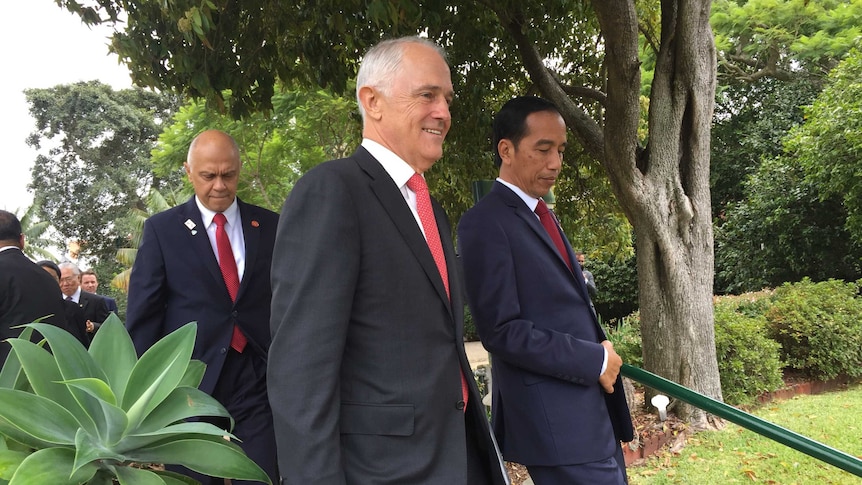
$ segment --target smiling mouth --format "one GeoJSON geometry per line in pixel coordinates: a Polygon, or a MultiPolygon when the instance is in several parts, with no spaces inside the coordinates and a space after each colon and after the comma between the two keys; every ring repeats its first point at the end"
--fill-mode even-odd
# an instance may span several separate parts
{"type": "Polygon", "coordinates": [[[442,135],[442,131],[441,130],[427,129],[428,128],[422,130],[424,131],[431,134],[438,135],[438,136],[442,135]]]}

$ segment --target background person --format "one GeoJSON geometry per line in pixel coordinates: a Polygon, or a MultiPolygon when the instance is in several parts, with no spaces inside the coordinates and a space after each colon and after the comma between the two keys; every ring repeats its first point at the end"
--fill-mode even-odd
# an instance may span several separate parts
{"type": "MultiPolygon", "coordinates": [[[[81,286],[83,290],[94,294],[98,294],[97,292],[99,284],[97,275],[93,269],[83,270],[81,277],[81,286]]],[[[118,313],[118,307],[115,299],[104,295],[100,295],[105,301],[109,312],[118,313]]]]}
{"type": "Polygon", "coordinates": [[[454,94],[449,69],[441,48],[425,39],[410,37],[381,42],[366,53],[357,77],[357,97],[363,118],[363,144],[349,158],[327,162],[309,171],[297,183],[283,206],[273,263],[272,345],[268,377],[283,484],[404,484],[476,485],[505,483],[506,478],[489,431],[486,415],[464,349],[462,288],[448,220],[441,207],[429,198],[423,175],[442,156],[443,142],[451,123],[449,105],[454,94]]]}
{"type": "MultiPolygon", "coordinates": [[[[87,333],[86,319],[82,309],[79,305],[74,302],[63,298],[61,291],[61,299],[63,304],[65,321],[67,330],[71,333],[87,348],[90,343],[90,339],[87,333]]],[[[59,288],[61,272],[57,264],[49,260],[40,260],[35,263],[44,269],[57,283],[59,288]]]]}
{"type": "Polygon", "coordinates": [[[505,459],[526,465],[534,484],[619,485],[626,482],[625,464],[619,440],[630,441],[634,432],[619,373],[622,362],[597,321],[579,265],[556,219],[540,198],[551,190],[561,169],[563,152],[567,144],[565,123],[554,104],[537,97],[521,97],[508,101],[494,118],[493,135],[499,177],[489,193],[462,216],[458,233],[470,308],[482,343],[492,356],[492,423],[505,459]]]}
{"type": "Polygon", "coordinates": [[[26,256],[23,252],[25,240],[19,219],[11,212],[0,210],[0,367],[4,364],[12,346],[4,340],[18,337],[22,329],[13,327],[40,319],[44,322],[66,329],[61,293],[57,285],[49,275],[26,256]]]}
{"type": "MultiPolygon", "coordinates": [[[[127,326],[139,355],[166,335],[192,321],[199,322],[192,358],[202,360],[207,366],[200,388],[220,402],[236,421],[233,432],[242,442],[238,445],[277,483],[278,479],[272,421],[266,386],[266,362],[270,339],[269,328],[271,291],[270,268],[278,217],[276,213],[241,201],[235,196],[242,165],[238,146],[231,136],[218,130],[208,130],[199,134],[190,144],[185,169],[196,194],[188,202],[150,217],[144,224],[142,239],[130,277],[127,310],[127,326]]],[[[223,480],[183,470],[204,484],[222,484],[223,480]]],[[[229,428],[228,419],[206,419],[223,428],[229,428]]],[[[234,480],[233,484],[254,483],[234,480]]]]}
{"type": "Polygon", "coordinates": [[[583,274],[590,298],[594,300],[597,295],[597,288],[593,274],[589,270],[585,269],[585,256],[583,252],[576,252],[575,255],[583,274]]]}
{"type": "Polygon", "coordinates": [[[105,299],[98,295],[85,291],[81,287],[81,271],[77,265],[69,261],[65,261],[57,264],[61,271],[60,287],[66,300],[75,302],[82,310],[85,318],[86,326],[86,330],[91,341],[93,334],[107,318],[109,313],[105,299]]]}

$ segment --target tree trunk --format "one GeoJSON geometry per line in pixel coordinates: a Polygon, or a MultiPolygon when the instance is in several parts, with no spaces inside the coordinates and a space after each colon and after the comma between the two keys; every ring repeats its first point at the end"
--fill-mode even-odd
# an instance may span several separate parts
{"type": "MultiPolygon", "coordinates": [[[[710,0],[662,0],[662,40],[650,97],[649,140],[647,149],[637,147],[640,84],[637,36],[637,19],[632,2],[596,0],[594,4],[604,31],[607,46],[608,86],[604,148],[604,163],[616,193],[635,231],[644,363],[646,369],[713,398],[722,399],[715,348],[712,300],[713,266],[713,244],[709,186],[709,147],[715,87],[716,54],[709,20],[710,0]]],[[[706,413],[687,405],[677,406],[677,412],[696,427],[707,426],[706,413]]]]}

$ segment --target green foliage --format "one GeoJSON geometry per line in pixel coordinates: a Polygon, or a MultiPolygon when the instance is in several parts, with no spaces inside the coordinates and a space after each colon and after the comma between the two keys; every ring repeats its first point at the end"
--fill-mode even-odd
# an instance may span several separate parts
{"type": "Polygon", "coordinates": [[[88,351],[71,334],[51,325],[36,323],[26,325],[44,336],[52,352],[29,341],[29,328],[18,338],[9,340],[13,350],[0,372],[0,473],[0,481],[11,485],[40,483],[63,484],[108,484],[115,478],[120,485],[188,483],[175,474],[150,468],[149,464],[178,464],[211,476],[270,482],[263,471],[236,445],[224,439],[228,433],[209,423],[184,421],[195,416],[231,417],[220,404],[197,388],[203,376],[205,364],[191,359],[197,324],[190,323],[160,340],[138,359],[130,337],[117,317],[112,315],[101,327],[88,351]]]}
{"type": "Polygon", "coordinates": [[[472,315],[470,311],[469,306],[465,305],[464,310],[464,324],[463,337],[465,341],[476,341],[480,340],[478,334],[472,315]]]}
{"type": "MultiPolygon", "coordinates": [[[[361,140],[355,104],[351,99],[340,97],[323,90],[296,89],[279,91],[272,99],[273,110],[251,114],[241,121],[212,109],[201,101],[188,101],[173,118],[173,123],[162,132],[152,154],[155,174],[162,176],[184,173],[183,168],[188,148],[195,135],[206,129],[219,129],[230,134],[237,140],[243,165],[237,193],[244,201],[278,211],[296,180],[309,169],[325,160],[349,156],[361,140]]],[[[189,197],[193,190],[187,182],[185,192],[189,197]]],[[[234,99],[228,93],[227,100],[234,99]]]]}
{"type": "Polygon", "coordinates": [[[815,378],[830,379],[840,376],[859,377],[862,373],[862,299],[859,295],[861,281],[854,283],[831,280],[815,283],[806,278],[797,283],[787,283],[776,289],[772,301],[772,305],[766,313],[770,337],[780,343],[782,348],[782,359],[786,366],[802,371],[815,378]]]}
{"type": "Polygon", "coordinates": [[[621,358],[624,363],[643,368],[643,361],[642,340],[640,328],[640,316],[637,311],[628,316],[620,319],[616,325],[606,328],[606,332],[608,339],[614,344],[614,349],[621,358]]]}
{"type": "Polygon", "coordinates": [[[152,186],[158,187],[166,181],[152,177],[149,160],[149,154],[162,127],[175,109],[176,99],[167,95],[136,89],[115,90],[97,80],[41,89],[30,89],[25,92],[36,127],[26,143],[40,152],[33,167],[30,188],[34,190],[41,220],[50,221],[58,233],[57,247],[65,248],[68,240],[80,242],[82,254],[104,261],[111,261],[125,230],[117,215],[124,214],[133,207],[142,207],[141,197],[152,186]]]}
{"type": "Polygon", "coordinates": [[[783,384],[781,363],[779,357],[780,345],[767,336],[765,319],[762,315],[754,316],[745,315],[754,307],[741,308],[732,302],[718,302],[714,308],[716,350],[724,401],[732,405],[745,405],[754,403],[758,395],[781,388],[783,384]]]}
{"type": "Polygon", "coordinates": [[[796,161],[804,168],[806,177],[817,189],[820,199],[824,201],[839,200],[845,208],[846,227],[856,244],[862,247],[862,171],[859,167],[862,156],[862,60],[862,51],[853,50],[829,76],[828,85],[806,111],[806,120],[804,124],[792,132],[787,141],[787,150],[796,157],[796,161]]]}
{"type": "Polygon", "coordinates": [[[854,47],[859,47],[861,30],[859,20],[862,15],[862,3],[857,0],[715,0],[712,6],[711,24],[714,28],[716,47],[719,53],[719,77],[723,79],[736,79],[746,81],[754,81],[766,76],[787,80],[796,75],[823,77],[834,67],[836,61],[854,47]]]}
{"type": "Polygon", "coordinates": [[[37,203],[32,204],[20,215],[17,210],[15,213],[21,223],[22,233],[25,237],[25,246],[23,250],[24,254],[30,258],[35,260],[44,259],[56,260],[56,258],[47,248],[53,243],[46,237],[47,233],[51,226],[48,221],[38,220],[39,207],[37,203]]]}
{"type": "Polygon", "coordinates": [[[593,302],[599,315],[606,321],[612,321],[630,314],[638,308],[638,285],[636,259],[632,253],[626,257],[605,261],[587,258],[585,267],[592,272],[599,292],[593,302]]]}
{"type": "MultiPolygon", "coordinates": [[[[767,78],[753,83],[738,83],[722,88],[716,95],[716,104],[712,130],[710,183],[713,217],[720,217],[732,203],[744,200],[746,195],[744,184],[747,178],[756,172],[762,160],[775,158],[783,153],[782,141],[790,129],[803,122],[803,106],[809,104],[816,96],[822,85],[803,78],[783,82],[767,78]]],[[[724,223],[721,217],[716,223],[724,223]]]]}
{"type": "Polygon", "coordinates": [[[781,157],[765,161],[745,185],[746,200],[728,208],[725,223],[715,228],[716,293],[739,293],[777,286],[788,281],[797,281],[806,276],[816,280],[832,278],[854,280],[862,274],[862,245],[854,244],[844,226],[846,211],[839,197],[822,200],[817,187],[807,180],[801,167],[792,158],[781,157]]]}

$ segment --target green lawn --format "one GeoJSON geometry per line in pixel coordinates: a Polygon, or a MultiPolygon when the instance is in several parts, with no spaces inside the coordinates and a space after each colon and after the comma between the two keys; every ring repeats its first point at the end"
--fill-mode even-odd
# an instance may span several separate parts
{"type": "MultiPolygon", "coordinates": [[[[651,457],[643,465],[628,468],[630,485],[675,484],[715,485],[760,483],[774,485],[791,485],[862,484],[861,478],[728,422],[727,427],[720,431],[701,432],[689,437],[687,444],[677,456],[664,450],[651,457]]],[[[857,385],[848,390],[812,396],[798,396],[789,400],[772,402],[754,411],[759,417],[851,455],[862,458],[862,386],[857,385]]]]}

